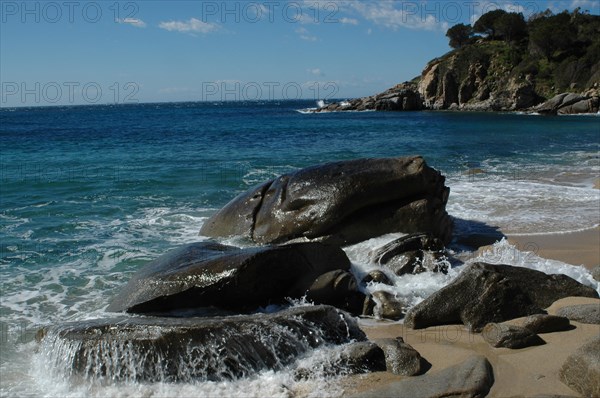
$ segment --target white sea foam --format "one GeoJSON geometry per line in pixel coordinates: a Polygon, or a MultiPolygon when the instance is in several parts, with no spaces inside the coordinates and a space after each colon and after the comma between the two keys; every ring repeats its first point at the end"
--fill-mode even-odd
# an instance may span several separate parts
{"type": "Polygon", "coordinates": [[[451,188],[451,193],[447,208],[448,213],[457,218],[485,223],[490,226],[499,227],[504,233],[511,234],[556,233],[592,228],[600,223],[598,209],[600,201],[600,190],[592,188],[568,186],[526,181],[497,180],[478,177],[471,180],[463,178],[459,181],[448,180],[448,184],[451,188]]]}

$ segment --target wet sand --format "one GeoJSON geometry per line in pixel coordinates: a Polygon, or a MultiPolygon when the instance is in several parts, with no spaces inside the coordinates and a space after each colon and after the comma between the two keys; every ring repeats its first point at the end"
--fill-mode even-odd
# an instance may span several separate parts
{"type": "Polygon", "coordinates": [[[582,265],[589,269],[594,267],[600,265],[600,228],[596,228],[572,233],[545,235],[508,235],[508,241],[520,250],[532,251],[539,256],[545,258],[558,260],[573,265],[582,265]]]}

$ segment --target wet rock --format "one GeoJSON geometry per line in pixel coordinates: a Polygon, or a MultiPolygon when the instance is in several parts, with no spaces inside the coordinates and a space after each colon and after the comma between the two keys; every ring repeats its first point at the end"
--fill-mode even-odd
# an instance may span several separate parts
{"type": "Polygon", "coordinates": [[[542,272],[526,268],[482,263],[475,263],[468,266],[455,280],[414,307],[406,314],[405,325],[414,329],[426,328],[430,326],[463,323],[472,331],[480,331],[487,323],[503,321],[544,312],[543,308],[547,308],[558,299],[571,296],[577,296],[598,298],[598,293],[592,288],[584,285],[565,275],[549,275],[542,272]]]}
{"type": "Polygon", "coordinates": [[[404,317],[405,313],[405,305],[396,299],[394,295],[390,293],[383,291],[377,291],[372,294],[374,301],[380,305],[374,310],[378,313],[374,314],[386,319],[398,320],[404,317]]]}
{"type": "Polygon", "coordinates": [[[331,271],[319,276],[308,289],[306,296],[307,300],[319,304],[328,304],[355,314],[362,314],[364,303],[367,298],[363,293],[359,291],[358,286],[354,277],[351,273],[341,270],[331,271]]]}
{"type": "Polygon", "coordinates": [[[549,333],[570,330],[572,327],[568,318],[560,316],[541,314],[535,314],[524,319],[520,326],[532,331],[534,333],[549,333]]]}
{"type": "Polygon", "coordinates": [[[380,387],[356,396],[362,398],[399,397],[423,398],[454,397],[474,397],[481,398],[486,396],[494,383],[494,379],[492,367],[488,360],[482,356],[474,356],[461,363],[437,372],[409,378],[380,387]]]}
{"type": "Polygon", "coordinates": [[[545,344],[545,343],[537,334],[526,328],[518,326],[494,323],[489,323],[482,329],[482,336],[484,340],[494,347],[498,348],[501,347],[516,349],[545,344]]]}
{"type": "Polygon", "coordinates": [[[430,234],[425,234],[417,233],[404,236],[373,250],[368,254],[372,262],[381,266],[385,266],[393,270],[395,274],[400,276],[406,274],[416,274],[428,271],[431,272],[440,272],[447,273],[447,266],[439,261],[442,257],[444,252],[444,243],[430,234]]]}
{"type": "Polygon", "coordinates": [[[350,343],[344,346],[329,350],[330,355],[322,361],[312,363],[310,368],[300,367],[295,371],[295,379],[304,379],[314,377],[332,376],[341,374],[345,375],[367,373],[386,370],[386,365],[384,353],[378,345],[372,342],[367,341],[350,343]]]}
{"type": "Polygon", "coordinates": [[[213,307],[236,311],[251,311],[262,306],[284,302],[286,297],[299,298],[303,296],[318,276],[333,270],[348,270],[351,264],[344,252],[340,248],[317,243],[302,243],[271,247],[262,247],[243,249],[207,242],[200,242],[186,245],[171,251],[151,262],[138,271],[108,307],[108,311],[116,312],[125,311],[133,313],[163,313],[188,309],[209,308],[213,307]]]}
{"type": "Polygon", "coordinates": [[[593,268],[592,272],[592,276],[596,281],[600,281],[600,266],[597,266],[593,268]]]}
{"type": "Polygon", "coordinates": [[[396,338],[375,339],[374,342],[382,349],[385,356],[385,362],[387,371],[394,374],[404,376],[413,376],[421,374],[425,372],[429,365],[413,347],[406,343],[404,341],[400,336],[396,338]]]}
{"type": "Polygon", "coordinates": [[[565,384],[585,397],[600,397],[600,334],[599,334],[579,348],[576,352],[569,356],[559,371],[560,380],[565,384]]]}
{"type": "Polygon", "coordinates": [[[326,344],[343,344],[353,340],[364,341],[366,337],[352,317],[342,311],[329,306],[309,306],[287,310],[272,314],[258,314],[230,317],[194,318],[126,317],[69,323],[48,328],[42,341],[41,351],[48,361],[68,375],[80,375],[92,380],[167,382],[184,381],[228,380],[248,376],[267,369],[277,370],[292,363],[300,356],[312,349],[326,344]]]}
{"type": "Polygon", "coordinates": [[[379,270],[374,270],[370,272],[362,279],[361,284],[365,285],[372,282],[375,283],[379,283],[387,285],[393,285],[392,281],[389,279],[385,273],[379,270]]]}
{"type": "Polygon", "coordinates": [[[583,304],[579,305],[566,306],[561,308],[557,310],[557,315],[568,318],[569,320],[587,324],[600,324],[600,304],[583,304]]]}
{"type": "Polygon", "coordinates": [[[307,168],[283,175],[237,197],[204,223],[200,234],[211,237],[241,236],[259,243],[278,243],[298,239],[316,240],[339,245],[354,243],[392,232],[429,232],[445,243],[451,238],[452,221],[445,210],[449,189],[444,186],[445,178],[437,171],[427,166],[422,157],[406,157],[404,158],[362,159],[330,163],[307,168]]]}

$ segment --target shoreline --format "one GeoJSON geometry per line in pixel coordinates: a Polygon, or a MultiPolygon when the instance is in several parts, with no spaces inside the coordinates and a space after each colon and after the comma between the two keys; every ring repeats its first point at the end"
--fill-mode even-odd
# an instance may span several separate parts
{"type": "Polygon", "coordinates": [[[514,245],[520,250],[524,250],[531,251],[538,256],[543,258],[560,261],[575,266],[583,266],[590,271],[596,266],[600,265],[600,227],[595,227],[586,230],[561,234],[533,235],[507,235],[507,239],[510,244],[514,245]]]}
{"type": "MultiPolygon", "coordinates": [[[[535,396],[581,396],[560,381],[558,372],[569,355],[591,338],[598,334],[598,326],[571,321],[575,328],[568,331],[540,334],[547,344],[521,349],[494,348],[484,341],[481,335],[469,332],[463,325],[455,325],[437,326],[419,330],[413,330],[401,324],[361,325],[369,339],[402,337],[430,363],[431,367],[425,374],[431,374],[460,363],[470,357],[477,355],[484,355],[492,364],[495,380],[488,397],[535,396]]],[[[376,373],[350,376],[343,380],[346,394],[350,396],[363,393],[404,378],[387,372],[374,372],[376,373]]],[[[600,304],[600,299],[569,297],[558,301],[548,308],[548,314],[555,314],[558,309],[568,305],[587,304],[600,304]]],[[[524,318],[518,318],[507,323],[515,323],[524,318]]]]}
{"type": "MultiPolygon", "coordinates": [[[[560,381],[558,372],[567,357],[586,341],[599,333],[599,326],[571,321],[575,328],[569,331],[540,334],[547,344],[521,349],[493,348],[483,340],[481,334],[471,333],[462,325],[451,325],[431,327],[419,330],[413,330],[397,322],[380,321],[376,324],[372,323],[359,324],[369,339],[402,337],[430,363],[432,367],[424,374],[430,374],[460,363],[470,357],[483,354],[492,364],[495,381],[488,396],[493,397],[528,396],[540,395],[557,396],[581,396],[560,381]]],[[[509,235],[505,238],[519,250],[532,252],[542,258],[560,261],[578,267],[584,267],[589,271],[600,263],[600,226],[583,231],[560,234],[536,235],[509,235]]],[[[402,379],[402,377],[386,372],[377,372],[369,374],[357,375],[346,377],[341,381],[346,395],[350,396],[362,393],[402,379]]],[[[588,304],[600,304],[600,299],[569,297],[556,302],[547,309],[549,314],[555,314],[558,309],[567,305],[588,304]]],[[[491,246],[483,246],[477,252],[489,250],[491,246]]],[[[518,322],[519,318],[508,323],[518,322]]]]}

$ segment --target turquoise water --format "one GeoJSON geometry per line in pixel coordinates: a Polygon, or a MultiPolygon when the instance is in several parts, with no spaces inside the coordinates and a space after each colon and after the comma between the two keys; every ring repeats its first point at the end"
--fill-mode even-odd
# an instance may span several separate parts
{"type": "MultiPolygon", "coordinates": [[[[355,113],[303,114],[297,110],[313,106],[312,102],[289,101],[258,103],[195,103],[0,109],[0,246],[1,322],[0,390],[3,395],[41,394],[47,386],[35,375],[33,334],[40,325],[103,316],[108,301],[138,267],[171,248],[201,239],[197,234],[204,220],[238,193],[282,173],[313,164],[344,159],[422,154],[430,165],[447,174],[451,193],[448,212],[457,218],[460,233],[461,220],[475,220],[517,235],[569,231],[590,228],[600,223],[600,197],[593,184],[600,174],[600,120],[597,116],[549,117],[513,114],[423,112],[391,113],[366,112],[355,113]]],[[[151,395],[175,393],[167,387],[134,387],[151,395]]],[[[448,280],[423,281],[429,292],[448,280]]]]}

